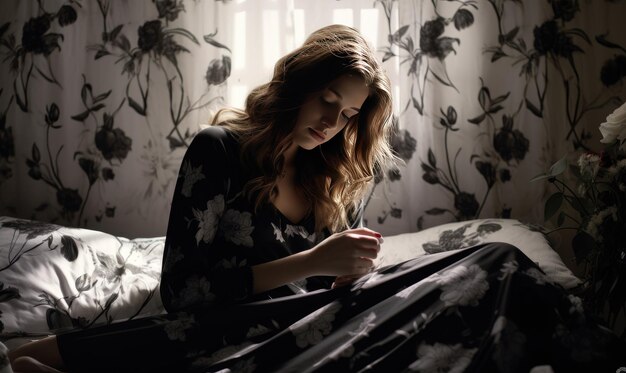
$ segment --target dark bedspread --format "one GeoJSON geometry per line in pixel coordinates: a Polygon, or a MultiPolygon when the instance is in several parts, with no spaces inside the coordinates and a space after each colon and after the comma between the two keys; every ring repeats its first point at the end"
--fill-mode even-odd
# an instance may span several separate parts
{"type": "Polygon", "coordinates": [[[66,358],[75,362],[74,370],[83,371],[254,372],[405,372],[551,372],[614,372],[626,364],[626,347],[614,334],[596,323],[585,314],[580,299],[552,283],[538,267],[516,248],[507,244],[491,243],[464,249],[424,256],[373,272],[347,287],[207,310],[150,317],[61,335],[61,346],[72,346],[61,351],[66,358]]]}

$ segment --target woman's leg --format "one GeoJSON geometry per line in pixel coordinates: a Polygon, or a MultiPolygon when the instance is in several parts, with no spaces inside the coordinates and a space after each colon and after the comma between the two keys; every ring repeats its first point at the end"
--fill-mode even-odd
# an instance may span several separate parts
{"type": "Polygon", "coordinates": [[[32,371],[36,372],[39,371],[44,372],[46,367],[54,368],[56,370],[47,370],[51,372],[62,370],[65,368],[58,348],[56,335],[45,338],[24,344],[8,352],[8,356],[12,366],[15,371],[32,371]]]}

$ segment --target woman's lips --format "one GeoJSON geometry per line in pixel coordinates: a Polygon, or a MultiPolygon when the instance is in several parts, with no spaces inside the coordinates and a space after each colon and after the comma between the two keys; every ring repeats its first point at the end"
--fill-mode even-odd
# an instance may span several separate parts
{"type": "Polygon", "coordinates": [[[309,127],[309,132],[311,133],[313,137],[320,141],[324,141],[326,138],[326,136],[321,132],[309,127]]]}

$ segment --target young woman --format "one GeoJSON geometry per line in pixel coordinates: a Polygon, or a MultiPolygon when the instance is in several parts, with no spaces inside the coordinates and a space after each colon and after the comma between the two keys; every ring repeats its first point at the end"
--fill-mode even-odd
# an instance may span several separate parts
{"type": "Polygon", "coordinates": [[[245,110],[223,110],[214,118],[212,126],[199,132],[189,147],[183,160],[173,198],[166,239],[160,292],[168,317],[133,321],[59,335],[17,349],[10,354],[14,370],[35,370],[44,365],[70,371],[165,369],[169,366],[179,372],[182,366],[214,349],[243,340],[251,325],[272,334],[338,296],[336,291],[314,292],[321,289],[338,288],[369,272],[380,248],[381,234],[361,226],[362,201],[376,168],[383,171],[396,160],[389,146],[392,104],[389,81],[365,40],[354,28],[332,25],[313,32],[302,46],[277,61],[271,81],[253,90],[247,98],[245,110]],[[311,293],[307,301],[299,303],[293,295],[311,293]],[[285,302],[258,302],[284,297],[285,302]],[[156,365],[145,362],[158,356],[156,365]],[[206,340],[206,332],[214,335],[210,342],[206,340]],[[242,304],[254,304],[243,312],[242,304]]]}

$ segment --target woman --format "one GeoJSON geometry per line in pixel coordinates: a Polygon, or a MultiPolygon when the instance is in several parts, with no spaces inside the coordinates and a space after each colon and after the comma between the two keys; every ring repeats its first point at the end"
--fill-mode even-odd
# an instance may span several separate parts
{"type": "Polygon", "coordinates": [[[74,371],[89,370],[179,368],[223,346],[243,341],[252,325],[264,329],[259,335],[270,335],[338,296],[339,292],[316,290],[340,287],[369,272],[380,248],[381,234],[361,226],[362,200],[376,168],[383,171],[397,160],[389,147],[391,104],[389,81],[363,37],[354,28],[333,24],[316,31],[300,47],[277,61],[271,81],[253,90],[248,97],[245,110],[224,110],[215,117],[212,126],[198,133],[186,152],[173,197],[166,239],[160,292],[168,316],[160,319],[140,320],[59,335],[15,349],[10,355],[15,370],[35,370],[45,366],[74,371]],[[155,341],[144,351],[137,351],[133,344],[140,340],[155,341]],[[168,356],[150,368],[145,364],[148,356],[168,356]],[[289,297],[302,293],[312,293],[305,303],[289,297]],[[249,303],[285,297],[285,303],[249,303]],[[220,336],[208,342],[201,331],[220,336]],[[247,312],[236,305],[254,304],[247,312]],[[107,364],[92,364],[100,355],[107,364]]]}

